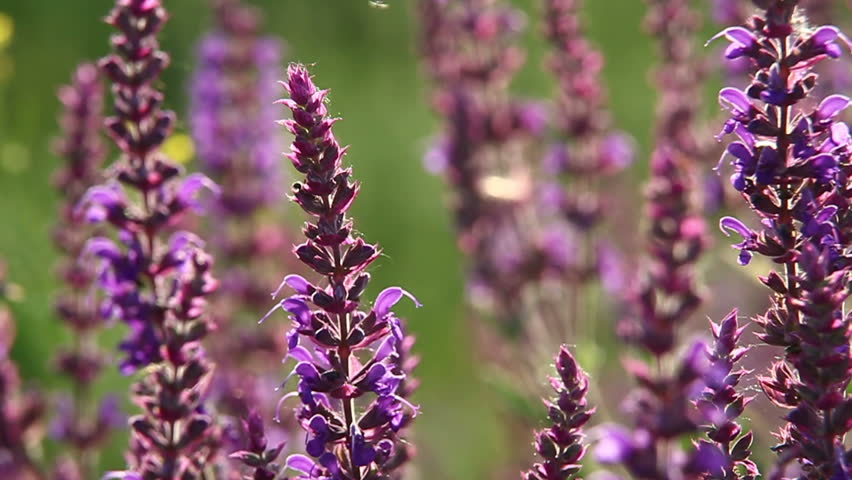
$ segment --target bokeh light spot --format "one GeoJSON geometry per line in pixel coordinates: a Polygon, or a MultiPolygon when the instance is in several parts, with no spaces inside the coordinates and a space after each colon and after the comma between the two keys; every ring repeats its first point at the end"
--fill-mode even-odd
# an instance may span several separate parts
{"type": "Polygon", "coordinates": [[[195,154],[194,142],[189,135],[181,133],[176,133],[169,137],[164,143],[161,150],[173,161],[183,164],[192,159],[195,154]]]}
{"type": "Polygon", "coordinates": [[[14,22],[10,16],[0,11],[0,50],[2,50],[8,46],[11,42],[13,36],[14,30],[14,22]]]}

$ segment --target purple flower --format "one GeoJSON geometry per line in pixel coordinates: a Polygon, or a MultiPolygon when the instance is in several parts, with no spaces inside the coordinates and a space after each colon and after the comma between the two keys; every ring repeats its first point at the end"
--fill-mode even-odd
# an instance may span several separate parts
{"type": "MultiPolygon", "coordinates": [[[[245,371],[272,373],[286,346],[273,333],[271,324],[258,329],[254,320],[268,308],[268,290],[280,268],[293,268],[297,263],[275,253],[285,248],[296,232],[277,222],[285,182],[279,153],[283,148],[283,135],[275,122],[278,110],[274,103],[277,98],[277,81],[281,76],[282,42],[276,37],[263,35],[263,11],[239,0],[213,1],[213,27],[197,45],[198,61],[192,80],[189,121],[201,168],[219,186],[220,192],[208,206],[215,214],[203,226],[212,254],[216,257],[222,284],[210,311],[219,333],[208,346],[208,353],[218,366],[218,375],[229,380],[214,383],[210,393],[210,402],[235,425],[255,411],[265,419],[273,415],[278,395],[243,395],[234,383],[250,385],[260,391],[262,378],[246,380],[245,371]],[[269,262],[273,255],[280,260],[269,262]]],[[[246,442],[245,433],[235,428],[228,449],[241,451],[246,442]]],[[[269,425],[272,436],[290,436],[283,433],[296,427],[292,422],[287,425],[269,425]]]]}
{"type": "Polygon", "coordinates": [[[522,480],[563,480],[575,477],[581,466],[581,461],[587,451],[584,442],[583,427],[591,418],[596,410],[587,405],[586,395],[589,387],[589,380],[566,347],[562,346],[556,358],[557,377],[550,377],[550,383],[557,396],[544,402],[548,410],[548,417],[553,426],[536,432],[535,448],[542,461],[533,465],[531,469],[521,474],[522,480]]]}
{"type": "MultiPolygon", "coordinates": [[[[843,438],[852,426],[842,413],[852,401],[845,392],[852,377],[852,359],[849,349],[852,326],[841,304],[848,296],[849,262],[844,251],[850,240],[848,190],[850,143],[847,126],[838,120],[841,112],[850,105],[847,97],[830,94],[817,103],[813,90],[819,82],[813,67],[825,60],[838,58],[848,41],[836,26],[821,26],[811,30],[799,28],[793,17],[797,2],[770,0],[757,2],[761,10],[744,26],[724,31],[736,50],[751,61],[751,81],[745,91],[726,88],[719,95],[732,114],[723,133],[736,133],[743,143],[732,143],[727,150],[736,158],[734,184],[763,225],[757,232],[728,216],[719,222],[723,231],[739,234],[744,240],[736,245],[740,263],[746,265],[755,252],[784,267],[759,278],[772,292],[770,309],[755,319],[762,329],[759,337],[763,342],[784,348],[785,356],[773,364],[769,372],[758,378],[764,393],[774,403],[788,410],[786,424],[779,434],[780,444],[773,449],[780,454],[775,476],[780,476],[788,464],[796,460],[808,475],[823,478],[844,478],[850,475],[843,438]]],[[[741,353],[731,347],[739,336],[734,315],[714,330],[717,340],[714,364],[726,380],[709,383],[704,406],[711,414],[710,439],[726,448],[737,436],[739,427],[733,420],[747,401],[732,389],[742,372],[731,372],[732,364],[741,353]]],[[[757,473],[746,458],[752,437],[744,435],[727,452],[730,461],[746,466],[747,476],[757,473]]]]}
{"type": "MultiPolygon", "coordinates": [[[[90,459],[92,452],[109,440],[109,432],[116,424],[86,414],[85,404],[99,402],[89,387],[98,377],[105,360],[96,346],[95,338],[105,321],[98,308],[99,299],[92,287],[96,280],[97,273],[91,262],[81,261],[87,239],[93,234],[93,229],[77,205],[86,194],[87,189],[103,180],[99,169],[106,152],[101,135],[103,127],[103,85],[97,69],[93,64],[81,64],[74,73],[72,84],[62,88],[58,94],[64,108],[64,113],[60,120],[64,133],[57,143],[56,151],[65,161],[55,176],[55,184],[62,197],[59,214],[60,221],[54,229],[53,239],[63,258],[58,270],[65,287],[56,300],[56,312],[72,333],[74,341],[57,354],[57,367],[75,384],[76,398],[64,401],[54,423],[63,425],[61,439],[81,459],[90,459]],[[91,424],[97,426],[97,432],[89,432],[91,424]]],[[[63,470],[78,472],[81,477],[90,477],[92,465],[68,459],[64,463],[63,470]]],[[[102,208],[98,212],[102,218],[121,214],[102,208]]]]}
{"type": "Polygon", "coordinates": [[[550,178],[542,182],[550,192],[548,204],[557,208],[557,214],[577,232],[576,239],[564,247],[573,251],[577,258],[569,265],[557,259],[553,266],[557,271],[561,270],[581,288],[584,284],[600,278],[600,259],[596,258],[597,249],[585,249],[580,246],[591,242],[592,231],[603,222],[606,200],[594,189],[585,188],[580,184],[593,184],[616,175],[632,163],[634,144],[630,137],[612,128],[606,103],[606,92],[601,87],[602,54],[588,41],[580,16],[583,1],[577,0],[549,0],[544,3],[545,33],[552,49],[546,64],[557,81],[555,124],[559,139],[542,160],[542,172],[550,178]],[[554,175],[566,176],[559,183],[551,181],[554,175]]]}
{"type": "Polygon", "coordinates": [[[0,259],[0,453],[0,471],[9,478],[32,478],[41,479],[48,478],[31,455],[29,448],[30,441],[40,439],[39,433],[42,429],[41,422],[45,412],[45,401],[36,391],[23,391],[18,369],[10,355],[16,334],[15,321],[8,307],[9,298],[7,296],[11,286],[6,277],[6,267],[4,262],[0,259]]]}
{"type": "Polygon", "coordinates": [[[91,239],[84,250],[101,261],[97,280],[106,298],[102,308],[104,314],[122,319],[130,328],[130,334],[119,346],[127,355],[119,367],[125,375],[147,366],[150,370],[134,387],[133,401],[144,410],[129,420],[132,430],[128,471],[111,473],[111,478],[196,478],[207,462],[216,462],[220,430],[203,406],[213,369],[199,342],[210,329],[204,316],[205,299],[218,285],[211,275],[212,259],[203,250],[203,242],[188,232],[173,232],[173,227],[187,211],[201,207],[195,198],[202,188],[217,190],[210,180],[198,174],[182,178],[182,170],[158,151],[174,124],[174,113],[160,109],[163,95],[154,88],[157,78],[170,60],[158,47],[156,36],[168,16],[158,0],[119,0],[105,21],[118,30],[112,42],[117,51],[100,62],[101,69],[112,81],[115,98],[115,116],[106,119],[107,130],[122,152],[122,158],[109,169],[112,176],[105,185],[91,188],[81,200],[80,208],[93,221],[108,222],[118,230],[119,245],[103,237],[91,239]]]}
{"type": "Polygon", "coordinates": [[[737,312],[735,308],[718,324],[710,322],[715,343],[708,347],[706,353],[710,362],[705,375],[705,388],[696,405],[704,418],[704,428],[708,440],[701,443],[703,447],[707,441],[716,445],[715,452],[724,453],[721,459],[709,459],[724,467],[719,471],[714,471],[711,478],[722,480],[751,479],[760,475],[754,462],[750,459],[753,434],[745,431],[737,421],[745,408],[755,398],[744,396],[738,389],[741,378],[751,372],[735,366],[748,351],[749,347],[741,347],[739,343],[745,328],[738,325],[737,312]]]}
{"type": "Polygon", "coordinates": [[[732,246],[733,248],[741,250],[738,260],[740,265],[747,265],[750,261],[752,257],[752,251],[757,248],[757,234],[750,229],[741,221],[733,217],[723,217],[719,223],[720,228],[725,235],[730,236],[732,232],[742,237],[743,241],[732,246]]]}
{"type": "MultiPolygon", "coordinates": [[[[693,60],[690,36],[696,28],[689,2],[681,0],[652,0],[646,21],[650,32],[657,38],[663,61],[657,72],[659,95],[656,142],[650,161],[651,176],[646,188],[647,210],[650,221],[645,259],[629,296],[630,306],[618,325],[618,335],[644,352],[649,359],[630,358],[623,363],[636,385],[628,394],[623,405],[631,425],[600,426],[596,433],[595,458],[606,466],[620,466],[633,477],[645,479],[706,478],[721,471],[725,455],[716,445],[708,443],[690,443],[686,440],[700,431],[694,401],[701,392],[708,365],[705,354],[706,346],[700,341],[681,347],[678,334],[702,301],[694,267],[707,246],[706,226],[691,195],[696,160],[703,156],[696,134],[698,88],[702,79],[702,69],[693,60]]],[[[733,91],[724,97],[735,111],[749,111],[748,103],[733,91]]],[[[732,28],[727,33],[743,51],[751,48],[749,37],[732,28]]],[[[727,52],[736,57],[739,52],[727,52]]]]}
{"type": "Polygon", "coordinates": [[[251,411],[248,417],[242,421],[243,428],[246,438],[245,449],[230,454],[228,458],[240,462],[253,470],[253,474],[250,478],[257,480],[274,480],[280,472],[281,468],[278,464],[274,463],[280,455],[285,445],[284,441],[273,447],[267,448],[267,440],[261,415],[256,411],[251,411]]]}
{"type": "Polygon", "coordinates": [[[494,315],[504,324],[514,323],[521,307],[522,289],[538,280],[544,265],[538,239],[524,235],[515,219],[518,211],[536,208],[531,182],[533,166],[525,161],[521,150],[544,132],[549,111],[539,103],[513,98],[508,89],[509,83],[523,62],[523,53],[516,43],[525,23],[522,13],[503,2],[476,0],[465,2],[447,2],[443,0],[423,0],[418,2],[422,28],[421,45],[426,71],[433,81],[433,107],[443,119],[443,131],[424,159],[427,169],[442,173],[450,185],[455,199],[452,205],[456,226],[459,248],[470,257],[468,280],[471,303],[494,315]]]}
{"type": "Polygon", "coordinates": [[[292,198],[313,220],[303,229],[307,240],[294,248],[295,255],[319,277],[314,282],[297,275],[288,275],[272,296],[277,296],[283,288],[292,288],[296,294],[281,301],[269,314],[280,308],[290,314],[292,329],[287,335],[291,357],[299,361],[292,372],[299,380],[297,391],[302,404],[296,416],[306,433],[306,450],[317,462],[300,455],[290,455],[287,468],[302,472],[301,479],[370,478],[391,475],[408,458],[393,454],[400,428],[417,413],[403,397],[403,385],[410,368],[402,364],[402,356],[407,353],[401,322],[391,310],[405,295],[421,306],[411,294],[398,287],[387,288],[377,296],[372,309],[363,309],[361,297],[371,278],[365,269],[379,256],[380,249],[356,236],[348,211],[360,187],[351,178],[352,170],[341,165],[346,149],[338,144],[331,127],[335,120],[329,117],[325,101],[327,91],[317,89],[304,66],[290,65],[284,87],[291,96],[279,102],[291,110],[292,118],[280,121],[295,138],[288,157],[305,179],[292,185],[292,198]]]}

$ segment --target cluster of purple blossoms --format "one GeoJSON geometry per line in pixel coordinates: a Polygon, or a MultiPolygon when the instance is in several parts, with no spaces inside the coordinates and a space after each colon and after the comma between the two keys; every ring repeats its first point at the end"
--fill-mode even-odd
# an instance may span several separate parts
{"type": "MultiPolygon", "coordinates": [[[[369,267],[382,253],[359,234],[349,213],[361,187],[343,161],[346,151],[335,138],[325,90],[318,90],[305,66],[289,65],[284,83],[291,117],[275,122],[273,79],[279,77],[279,43],[260,36],[260,14],[237,0],[213,0],[218,26],[202,43],[193,93],[192,127],[201,162],[212,177],[188,175],[160,151],[176,120],[155,85],[169,60],[156,39],[167,18],[161,0],[117,0],[106,21],[119,31],[111,38],[115,53],[100,61],[100,71],[111,80],[115,115],[103,121],[101,81],[97,67],[83,64],[59,95],[65,109],[58,151],[66,161],[56,180],[63,196],[55,240],[64,257],[59,271],[65,286],[57,302],[57,313],[73,333],[73,346],[59,354],[59,369],[71,379],[73,397],[59,403],[53,433],[71,446],[52,468],[52,477],[64,480],[91,478],[97,457],[118,417],[114,401],[95,402],[93,385],[105,361],[97,346],[97,331],[116,318],[130,331],[120,345],[122,373],[139,375],[130,396],[142,413],[131,417],[127,469],[103,477],[133,480],[402,480],[416,449],[407,440],[418,409],[410,400],[416,389],[414,341],[392,309],[405,297],[421,304],[401,287],[386,287],[368,306],[369,267]],[[240,331],[237,321],[263,315],[272,274],[279,266],[268,260],[288,241],[285,231],[264,221],[281,196],[277,122],[294,137],[287,157],[301,177],[292,185],[289,198],[309,216],[293,249],[293,270],[271,296],[291,291],[260,319],[261,323],[281,310],[289,315],[290,329],[278,338],[267,330],[240,331]],[[222,221],[208,223],[211,248],[224,265],[223,287],[212,317],[206,303],[219,284],[202,238],[184,230],[186,213],[210,207],[222,221]],[[295,388],[282,396],[248,371],[267,374],[285,350],[295,388]],[[304,442],[284,441],[263,422],[298,400],[290,418],[304,432],[304,442]],[[105,173],[97,172],[107,152],[98,134],[104,126],[122,155],[105,173]],[[215,328],[222,331],[209,352],[200,344],[215,328]],[[198,198],[205,189],[217,194],[208,204],[198,198]],[[302,452],[284,456],[285,446],[302,452]]],[[[521,14],[495,0],[420,0],[423,54],[435,84],[434,107],[444,119],[444,134],[427,160],[451,182],[460,248],[471,257],[470,282],[473,303],[485,299],[490,314],[525,333],[510,354],[514,371],[535,363],[570,322],[580,321],[580,291],[597,278],[631,302],[615,333],[638,351],[624,362],[635,385],[623,405],[631,423],[602,425],[593,430],[596,463],[642,480],[753,480],[761,475],[752,457],[753,434],[741,418],[753,398],[743,388],[752,372],[739,365],[751,348],[741,345],[744,333],[736,308],[711,328],[712,342],[682,342],[686,326],[702,304],[696,266],[708,243],[696,193],[699,167],[709,151],[698,134],[699,94],[706,70],[691,49],[699,19],[687,0],[649,0],[648,28],[658,41],[662,63],[654,76],[660,95],[647,190],[648,246],[632,289],[610,274],[612,251],[599,234],[611,200],[599,188],[632,161],[631,143],[612,127],[601,79],[602,57],[587,40],[580,19],[582,0],[544,0],[545,34],[553,50],[547,65],[558,83],[551,126],[541,105],[512,97],[509,86],[524,60],[516,42],[525,22],[521,14]]],[[[730,216],[719,221],[723,233],[740,235],[738,263],[748,264],[755,255],[779,268],[758,279],[771,290],[770,307],[755,319],[759,341],[784,351],[756,381],[769,400],[785,410],[772,479],[842,480],[852,477],[852,451],[845,442],[852,427],[852,317],[844,308],[852,289],[852,134],[841,118],[852,102],[844,95],[819,93],[842,82],[819,82],[821,69],[852,45],[836,26],[809,26],[802,12],[824,17],[832,5],[822,0],[753,0],[758,12],[745,22],[742,2],[716,2],[716,16],[738,24],[716,35],[730,41],[723,55],[749,76],[747,87],[722,89],[718,100],[730,115],[717,139],[733,136],[716,171],[730,158],[731,184],[761,221],[758,229],[730,216]]],[[[537,461],[520,475],[523,480],[578,479],[588,448],[585,429],[594,419],[589,377],[564,344],[556,355],[545,427],[534,432],[537,461]]],[[[48,479],[36,450],[44,408],[40,395],[24,393],[9,351],[16,332],[8,309],[0,303],[0,478],[48,479]]],[[[0,302],[12,291],[0,264],[0,302]]]]}
{"type": "Polygon", "coordinates": [[[56,186],[62,197],[59,214],[60,222],[54,229],[54,242],[64,257],[57,273],[66,286],[56,301],[56,312],[72,333],[72,345],[58,353],[58,369],[70,379],[72,396],[61,399],[52,429],[55,435],[73,449],[74,461],[69,457],[63,467],[63,478],[68,478],[75,471],[78,478],[88,478],[97,451],[108,441],[112,429],[124,423],[117,409],[117,399],[110,397],[98,402],[92,396],[92,386],[102,369],[105,359],[98,346],[97,337],[106,320],[99,310],[99,299],[94,285],[97,273],[90,262],[80,261],[86,243],[94,231],[76,207],[88,189],[102,181],[100,169],[106,152],[101,136],[103,124],[103,85],[96,67],[90,64],[83,64],[74,72],[72,84],[61,88],[59,96],[65,111],[60,121],[65,134],[55,148],[65,161],[55,180],[56,186]],[[96,412],[90,408],[90,404],[99,404],[96,412]]]}
{"type": "Polygon", "coordinates": [[[118,243],[104,236],[90,239],[84,252],[102,260],[98,280],[106,298],[101,308],[103,315],[120,319],[130,328],[129,336],[119,347],[127,354],[120,367],[126,375],[146,367],[146,374],[133,386],[132,399],[144,412],[130,419],[132,432],[128,471],[111,474],[125,478],[164,479],[206,479],[218,452],[218,427],[202,405],[212,374],[212,363],[206,358],[200,343],[210,328],[204,317],[205,297],[218,286],[211,274],[212,259],[204,252],[201,240],[190,232],[170,231],[184,212],[201,206],[195,198],[201,188],[216,188],[208,178],[196,174],[181,179],[181,169],[158,151],[176,119],[172,112],[162,110],[163,95],[152,86],[169,61],[168,55],[159,50],[156,36],[168,16],[158,0],[118,0],[106,21],[120,32],[111,38],[116,53],[101,60],[100,67],[112,82],[115,116],[106,119],[107,129],[123,156],[111,169],[112,176],[106,184],[89,189],[79,204],[89,221],[110,223],[117,231],[118,243]]]}
{"type": "Polygon", "coordinates": [[[798,462],[802,478],[845,478],[852,473],[844,438],[852,425],[852,400],[846,392],[852,376],[850,342],[852,323],[843,305],[849,294],[850,266],[848,247],[850,240],[850,153],[852,149],[848,126],[837,118],[851,103],[846,96],[830,95],[820,100],[811,100],[818,79],[812,68],[823,60],[839,58],[849,42],[836,26],[809,27],[798,16],[797,0],[765,0],[756,2],[761,10],[743,26],[731,27],[718,34],[731,41],[725,53],[728,59],[746,58],[750,60],[752,77],[747,89],[723,88],[719,95],[720,103],[731,113],[722,133],[737,136],[726,148],[734,169],[731,183],[762,222],[760,229],[752,229],[740,220],[728,216],[719,222],[723,231],[741,236],[739,262],[747,265],[755,253],[784,268],[782,272],[772,271],[760,279],[772,292],[770,309],[755,319],[764,331],[758,336],[764,343],[784,348],[784,354],[759,381],[764,392],[772,402],[788,410],[776,450],[780,455],[776,475],[782,475],[787,463],[798,462]]]}
{"type": "Polygon", "coordinates": [[[238,461],[252,470],[252,474],[243,478],[247,480],[275,480],[282,467],[275,463],[285,446],[285,441],[269,448],[263,419],[257,411],[250,411],[243,423],[243,429],[246,439],[245,449],[234,452],[228,458],[238,461]]]}
{"type": "Polygon", "coordinates": [[[704,420],[702,427],[708,442],[713,443],[724,455],[721,469],[716,469],[708,476],[708,480],[752,480],[760,475],[756,465],[751,459],[751,448],[753,440],[753,433],[745,430],[738,420],[754,397],[742,395],[739,385],[742,378],[752,372],[736,366],[750,348],[740,346],[740,339],[746,327],[739,327],[738,312],[735,308],[720,323],[710,323],[714,341],[707,351],[709,363],[704,380],[705,386],[701,396],[695,402],[704,420]]]}
{"type": "Polygon", "coordinates": [[[725,473],[726,454],[717,443],[705,440],[695,441],[687,447],[681,440],[695,437],[707,421],[696,404],[711,372],[710,363],[713,351],[700,341],[694,342],[678,355],[680,330],[701,303],[695,276],[695,265],[706,245],[706,228],[691,195],[698,150],[695,138],[695,112],[688,100],[695,92],[695,73],[689,46],[694,28],[694,16],[687,2],[680,0],[650,1],[648,23],[651,33],[658,38],[663,61],[657,72],[659,79],[664,78],[659,101],[656,145],[650,161],[651,177],[647,187],[647,214],[651,221],[644,267],[636,287],[631,296],[633,308],[618,326],[619,335],[649,356],[648,362],[634,358],[626,361],[626,369],[638,384],[625,400],[624,408],[633,420],[633,427],[607,426],[601,428],[595,453],[598,461],[605,465],[619,465],[636,478],[655,479],[680,478],[716,478],[725,473]]]}
{"type": "MultiPolygon", "coordinates": [[[[281,134],[276,122],[277,81],[282,75],[280,64],[281,41],[273,36],[261,36],[261,12],[237,0],[215,0],[214,5],[215,29],[203,38],[198,51],[199,63],[192,82],[191,127],[201,167],[220,186],[220,193],[211,206],[214,213],[206,224],[205,236],[211,239],[210,250],[217,260],[221,285],[212,301],[211,315],[217,327],[216,341],[207,347],[218,368],[212,392],[213,399],[222,413],[238,418],[245,417],[253,408],[265,416],[272,416],[278,396],[266,386],[265,379],[276,373],[269,369],[285,351],[282,338],[275,336],[269,328],[257,328],[255,320],[268,309],[268,292],[275,283],[282,267],[295,267],[296,262],[270,262],[270,258],[286,246],[290,233],[269,220],[281,197],[282,172],[280,166],[281,134]]],[[[238,434],[238,421],[226,433],[238,434]]],[[[245,439],[236,438],[234,443],[241,444],[245,439]]]]}
{"type": "Polygon", "coordinates": [[[557,83],[554,128],[558,138],[548,149],[540,168],[543,178],[537,187],[543,209],[556,214],[558,221],[547,226],[550,258],[560,275],[568,280],[569,285],[583,286],[598,278],[611,290],[620,287],[619,273],[609,267],[614,254],[612,245],[595,235],[595,229],[603,222],[608,199],[600,193],[601,182],[611,180],[633,161],[632,139],[612,127],[601,75],[604,63],[602,54],[586,38],[581,19],[582,0],[546,0],[544,4],[545,34],[551,47],[548,66],[557,83]],[[566,222],[575,235],[559,235],[559,223],[566,222]],[[570,249],[578,252],[572,259],[556,253],[560,250],[570,249]]]}
{"type": "Polygon", "coordinates": [[[651,34],[657,38],[663,61],[656,71],[660,89],[657,112],[656,145],[650,161],[650,179],[646,188],[648,217],[650,222],[645,270],[631,296],[636,310],[618,326],[621,336],[657,356],[670,353],[676,346],[677,331],[701,303],[694,272],[696,263],[706,246],[706,226],[696,207],[692,188],[697,169],[696,112],[691,98],[696,97],[696,67],[690,57],[696,16],[685,0],[652,0],[649,5],[647,21],[651,34]]]}
{"type": "Polygon", "coordinates": [[[582,466],[581,461],[585,455],[587,448],[584,442],[583,426],[588,423],[595,411],[593,407],[588,406],[586,397],[589,387],[588,376],[581,369],[567,347],[563,346],[556,358],[556,370],[558,377],[550,377],[550,383],[557,396],[550,400],[546,400],[545,405],[548,409],[548,419],[553,425],[536,433],[535,449],[542,461],[533,465],[531,469],[522,473],[521,478],[525,480],[564,480],[575,477],[582,466]]]}
{"type": "Polygon", "coordinates": [[[31,447],[39,443],[39,425],[45,413],[44,399],[36,392],[23,392],[17,367],[10,356],[16,333],[15,320],[6,305],[13,287],[6,277],[6,265],[0,260],[0,477],[13,479],[36,480],[48,478],[31,455],[31,447]]]}
{"type": "Polygon", "coordinates": [[[404,361],[408,348],[401,321],[390,309],[404,296],[413,297],[399,287],[390,287],[380,293],[369,311],[358,308],[371,276],[364,270],[381,254],[379,249],[355,235],[353,221],[346,215],[360,188],[351,178],[351,169],[341,167],[346,149],[339,145],[331,130],[337,119],[329,117],[325,103],[327,91],[317,89],[304,66],[290,65],[285,86],[290,98],[280,101],[292,111],[292,119],[281,121],[295,137],[288,158],[305,178],[292,186],[292,200],[314,219],[302,229],[307,240],[294,248],[295,255],[321,278],[322,283],[312,282],[299,275],[287,275],[275,295],[286,287],[297,293],[284,299],[269,314],[280,308],[290,313],[293,327],[287,334],[289,357],[297,361],[292,374],[299,378],[297,391],[285,396],[282,402],[295,395],[302,401],[296,415],[307,434],[305,449],[309,456],[291,455],[287,460],[287,467],[301,472],[299,479],[364,480],[397,478],[407,456],[401,454],[402,442],[401,431],[416,413],[416,409],[401,395],[412,388],[402,386],[412,362],[404,361]]]}
{"type": "Polygon", "coordinates": [[[509,83],[523,62],[523,52],[515,43],[524,26],[524,18],[521,12],[494,0],[465,0],[461,2],[449,2],[445,0],[420,0],[420,15],[423,25],[421,47],[426,66],[434,84],[433,107],[443,118],[444,132],[426,158],[427,168],[443,173],[452,187],[454,195],[453,208],[460,249],[471,257],[469,269],[469,291],[472,302],[509,325],[517,322],[525,285],[536,280],[549,263],[541,238],[531,238],[524,220],[535,201],[532,182],[533,172],[523,153],[529,143],[542,132],[547,117],[539,104],[514,98],[508,92],[509,83]]]}
{"type": "MultiPolygon", "coordinates": [[[[193,79],[191,124],[199,158],[204,168],[220,186],[222,191],[216,202],[217,213],[232,217],[251,216],[261,209],[275,204],[280,196],[280,179],[279,156],[281,137],[275,127],[275,111],[271,104],[276,98],[275,83],[282,73],[280,69],[281,43],[276,37],[260,37],[260,13],[236,0],[216,0],[215,5],[215,30],[202,39],[199,49],[199,65],[193,79]]],[[[220,248],[237,259],[246,249],[257,248],[243,239],[235,239],[220,248]]],[[[235,235],[226,231],[222,234],[235,235]]],[[[232,240],[228,237],[220,241],[232,240]]]]}

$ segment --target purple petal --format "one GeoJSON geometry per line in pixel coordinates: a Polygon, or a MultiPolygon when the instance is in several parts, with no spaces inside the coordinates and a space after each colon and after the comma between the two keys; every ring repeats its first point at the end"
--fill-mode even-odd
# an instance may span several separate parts
{"type": "Polygon", "coordinates": [[[396,353],[396,346],[398,339],[394,336],[388,336],[380,345],[375,354],[374,359],[375,361],[379,362],[383,360],[393,353],[396,353]]]}
{"type": "Polygon", "coordinates": [[[383,378],[388,372],[387,368],[381,363],[375,363],[369,370],[365,378],[366,382],[371,385],[376,383],[383,379],[383,378]]]}
{"type": "Polygon", "coordinates": [[[89,188],[84,195],[75,208],[75,213],[78,214],[85,208],[86,220],[91,223],[96,223],[106,220],[109,209],[119,208],[125,204],[125,199],[122,190],[115,184],[99,185],[89,188]]]}
{"type": "Polygon", "coordinates": [[[311,459],[305,455],[297,454],[293,454],[288,457],[286,461],[286,466],[291,469],[299,471],[309,475],[313,472],[316,467],[316,463],[311,459]]]}
{"type": "Polygon", "coordinates": [[[730,144],[727,148],[727,152],[737,158],[743,161],[748,161],[753,160],[753,154],[751,150],[745,145],[738,142],[730,144]]]}
{"type": "Polygon", "coordinates": [[[719,223],[720,229],[726,236],[730,236],[730,231],[737,233],[745,239],[751,238],[753,232],[740,220],[730,216],[726,216],[721,219],[719,223]]]}
{"type": "Polygon", "coordinates": [[[301,295],[311,295],[315,289],[304,277],[296,274],[291,274],[286,276],[276,290],[271,294],[272,298],[277,297],[281,290],[286,286],[288,286],[301,295]]]}
{"type": "Polygon", "coordinates": [[[818,45],[825,45],[837,39],[840,33],[839,29],[834,26],[821,26],[812,35],[809,40],[813,42],[818,45]]]}
{"type": "Polygon", "coordinates": [[[109,260],[116,260],[122,256],[121,251],[113,241],[104,237],[95,237],[87,241],[82,252],[84,256],[89,254],[109,260]]]}
{"type": "Polygon", "coordinates": [[[300,362],[311,362],[314,360],[313,356],[306,348],[301,346],[297,346],[297,347],[289,349],[287,356],[288,358],[292,358],[300,362]]]}
{"type": "Polygon", "coordinates": [[[220,187],[208,177],[200,173],[193,173],[185,178],[180,187],[176,196],[181,202],[197,210],[201,209],[201,205],[195,200],[199,190],[206,189],[217,196],[221,193],[220,187]]]}
{"type": "Polygon", "coordinates": [[[293,315],[293,319],[297,321],[300,325],[305,326],[310,324],[312,313],[306,301],[297,297],[289,297],[281,302],[281,307],[293,315]]]}
{"type": "Polygon", "coordinates": [[[373,309],[379,319],[386,316],[394,305],[401,299],[403,295],[409,297],[414,302],[416,307],[421,307],[422,305],[414,296],[405,290],[399,287],[391,287],[384,289],[377,297],[373,309]]]}
{"type": "Polygon", "coordinates": [[[816,217],[817,221],[822,223],[827,221],[837,213],[838,209],[837,205],[829,205],[821,210],[816,217]]]}
{"type": "Polygon", "coordinates": [[[751,47],[757,40],[754,34],[750,31],[742,27],[730,27],[718,33],[708,40],[704,45],[707,46],[717,39],[723,36],[729,40],[744,47],[751,47]]]}
{"type": "Polygon", "coordinates": [[[738,264],[742,266],[745,266],[749,264],[752,257],[752,253],[747,250],[743,249],[738,256],[738,264]]]}
{"type": "Polygon", "coordinates": [[[368,465],[372,463],[376,456],[376,451],[371,445],[367,443],[362,432],[358,431],[356,425],[352,425],[352,459],[354,464],[359,467],[368,465]]]}
{"type": "Polygon", "coordinates": [[[736,88],[728,87],[721,90],[719,94],[719,102],[721,106],[732,111],[734,114],[746,114],[751,110],[752,106],[751,102],[744,92],[736,88]]]}
{"type": "Polygon", "coordinates": [[[301,362],[296,366],[295,371],[303,380],[314,381],[319,380],[320,376],[318,371],[314,365],[308,362],[301,362]]]}
{"type": "Polygon", "coordinates": [[[850,105],[850,99],[845,96],[837,94],[826,97],[819,105],[817,109],[817,117],[821,120],[831,120],[850,105]]]}
{"type": "Polygon", "coordinates": [[[600,439],[598,442],[594,452],[596,460],[600,463],[606,465],[618,464],[627,459],[633,450],[632,440],[629,433],[620,427],[613,426],[603,428],[598,433],[600,439]]]}

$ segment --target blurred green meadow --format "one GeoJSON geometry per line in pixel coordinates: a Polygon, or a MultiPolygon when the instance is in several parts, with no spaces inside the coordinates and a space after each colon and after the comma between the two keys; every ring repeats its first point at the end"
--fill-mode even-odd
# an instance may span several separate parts
{"type": "MultiPolygon", "coordinates": [[[[456,250],[444,181],[425,172],[420,159],[438,125],[427,104],[428,86],[420,69],[415,41],[417,29],[413,1],[388,0],[389,8],[373,8],[367,0],[252,0],[265,11],[266,31],[286,39],[286,60],[311,64],[318,86],[331,89],[331,112],[345,119],[335,127],[339,141],[352,146],[347,157],[363,187],[353,212],[367,239],[380,243],[386,253],[373,271],[375,288],[399,284],[417,295],[425,308],[403,307],[423,360],[417,373],[423,382],[417,398],[423,412],[417,423],[418,465],[424,479],[470,480],[492,478],[500,459],[518,454],[507,451],[509,432],[501,422],[501,401],[484,379],[484,369],[474,362],[473,331],[465,317],[462,256],[456,250]]],[[[51,391],[65,388],[51,365],[55,350],[67,337],[52,310],[52,299],[57,286],[52,266],[56,260],[50,234],[57,202],[50,180],[59,160],[51,152],[51,140],[58,134],[56,89],[68,80],[77,62],[97,59],[107,53],[110,28],[101,21],[113,0],[0,0],[0,255],[8,261],[10,279],[24,288],[25,296],[13,306],[20,332],[13,352],[25,379],[51,391]]],[[[623,194],[637,196],[646,170],[645,162],[653,120],[654,95],[646,74],[654,63],[653,46],[641,29],[645,6],[640,0],[590,0],[586,9],[590,35],[606,54],[605,74],[616,124],[634,135],[641,151],[630,173],[632,187],[623,194]]],[[[161,37],[163,48],[172,55],[172,63],[162,78],[168,106],[179,113],[178,133],[186,133],[187,94],[197,40],[208,29],[210,13],[204,0],[166,0],[171,17],[161,37]]],[[[515,2],[529,13],[527,65],[514,86],[519,94],[532,97],[549,96],[553,84],[541,67],[543,54],[537,2],[515,2]]],[[[130,381],[111,372],[100,388],[124,392],[130,381]]],[[[121,441],[103,460],[103,467],[120,468],[121,441]]],[[[107,346],[119,336],[118,327],[103,339],[107,346]]],[[[601,358],[608,365],[618,366],[617,354],[601,358]]],[[[725,311],[735,299],[729,299],[718,308],[725,311]]]]}

